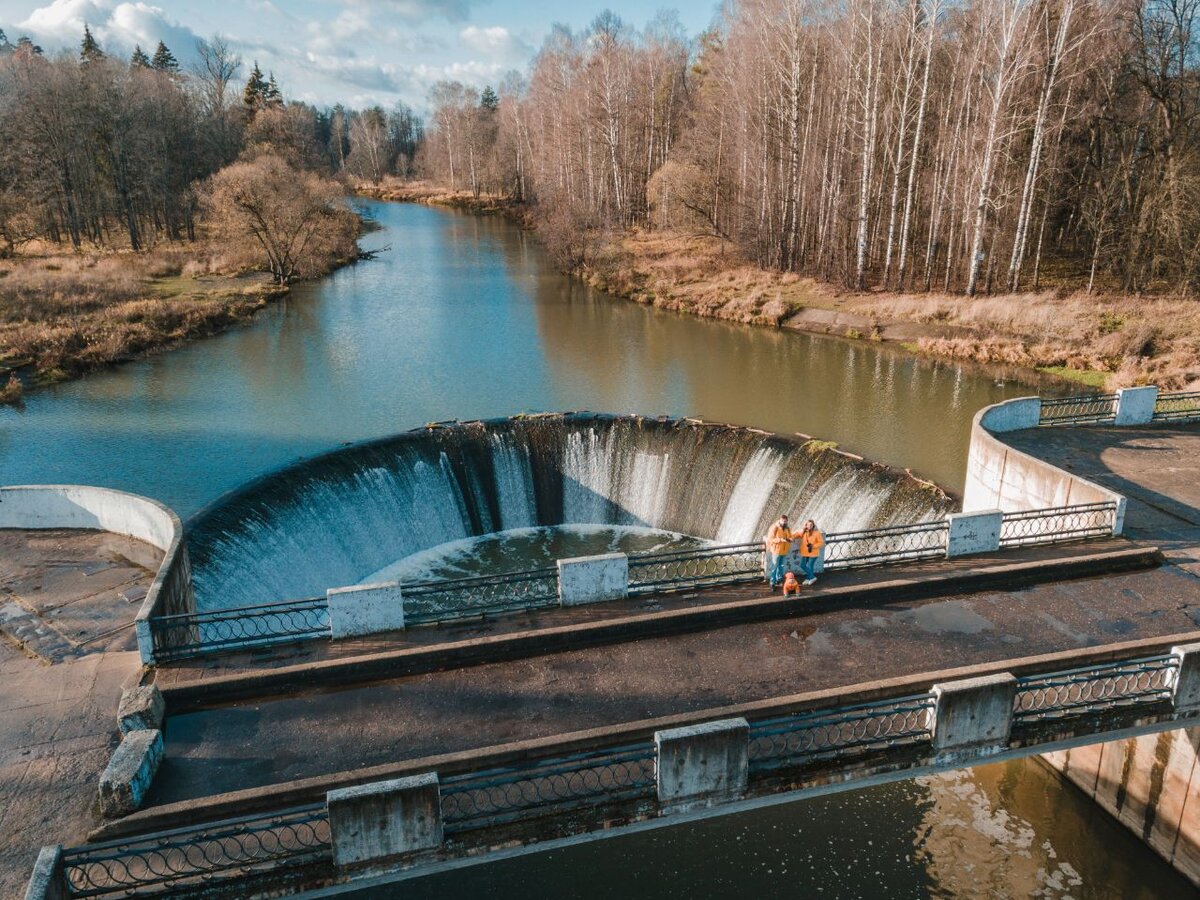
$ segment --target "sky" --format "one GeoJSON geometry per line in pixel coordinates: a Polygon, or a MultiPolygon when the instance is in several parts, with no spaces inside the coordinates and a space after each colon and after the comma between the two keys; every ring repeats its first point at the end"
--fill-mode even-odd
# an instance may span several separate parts
{"type": "MultiPolygon", "coordinates": [[[[606,7],[637,28],[645,25],[661,7],[655,0],[569,0],[559,3],[548,0],[161,0],[157,3],[122,0],[0,0],[0,26],[12,41],[26,34],[50,53],[77,49],[86,22],[109,54],[127,56],[137,43],[150,54],[161,38],[185,66],[194,60],[195,39],[219,33],[227,38],[244,60],[243,80],[253,62],[274,73],[286,97],[325,106],[340,102],[352,107],[405,102],[423,112],[431,84],[447,78],[478,86],[498,83],[509,70],[524,71],[554,23],[580,30],[606,7]]],[[[710,25],[719,0],[667,0],[690,36],[710,25]]]]}

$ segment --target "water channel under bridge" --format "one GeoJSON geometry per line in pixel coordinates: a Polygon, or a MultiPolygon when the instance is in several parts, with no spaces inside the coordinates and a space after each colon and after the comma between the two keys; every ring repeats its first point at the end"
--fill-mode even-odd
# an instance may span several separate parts
{"type": "MultiPolygon", "coordinates": [[[[1200,545],[1199,428],[1168,424],[1148,428],[1039,429],[1003,435],[1005,442],[1068,467],[1129,497],[1124,538],[833,577],[805,598],[809,608],[710,622],[702,629],[562,649],[551,655],[510,649],[510,660],[463,657],[443,670],[206,710],[198,697],[245,681],[253,662],[209,666],[163,684],[177,711],[169,720],[167,753],[148,807],[100,834],[116,842],[69,852],[71,871],[143,857],[156,838],[127,835],[253,809],[261,818],[225,825],[234,857],[242,841],[267,834],[315,858],[297,877],[318,879],[329,864],[330,820],[323,799],[330,790],[436,771],[445,839],[437,853],[448,858],[515,841],[569,839],[585,821],[646,826],[779,800],[801,791],[839,790],[878,779],[1170,728],[1194,722],[1198,600],[1194,571],[1200,545]],[[675,729],[712,721],[732,724],[731,747],[741,747],[744,782],[721,805],[701,811],[663,793],[663,758],[675,729]],[[956,705],[977,702],[1007,711],[997,733],[954,736],[956,705]],[[938,590],[913,595],[912,584],[940,580],[938,590]],[[825,603],[841,588],[858,602],[825,603]],[[1159,543],[1166,549],[1166,565],[1152,558],[1159,543]]],[[[619,611],[625,619],[658,616],[695,601],[685,596],[619,611]]],[[[297,678],[305,665],[329,667],[337,658],[304,659],[302,654],[259,668],[297,678]]],[[[445,634],[438,652],[506,636],[469,629],[445,634]]],[[[726,588],[714,606],[736,606],[761,595],[761,588],[726,588]]],[[[519,623],[525,628],[553,624],[538,612],[519,623]]],[[[557,626],[576,631],[588,615],[583,618],[557,626]]]]}

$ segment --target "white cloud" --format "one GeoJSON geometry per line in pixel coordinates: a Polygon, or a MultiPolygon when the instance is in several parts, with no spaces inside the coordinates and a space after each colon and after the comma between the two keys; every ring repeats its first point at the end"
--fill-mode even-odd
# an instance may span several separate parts
{"type": "Polygon", "coordinates": [[[80,41],[86,23],[105,51],[117,55],[128,54],[136,44],[150,52],[161,39],[182,62],[194,58],[197,35],[187,27],[169,19],[161,8],[141,2],[113,3],[109,0],[54,0],[48,5],[35,9],[18,27],[20,32],[49,47],[76,47],[80,41]]]}
{"type": "Polygon", "coordinates": [[[503,26],[480,27],[472,25],[460,30],[459,37],[466,46],[492,60],[511,64],[526,61],[531,54],[531,48],[503,26]]]}

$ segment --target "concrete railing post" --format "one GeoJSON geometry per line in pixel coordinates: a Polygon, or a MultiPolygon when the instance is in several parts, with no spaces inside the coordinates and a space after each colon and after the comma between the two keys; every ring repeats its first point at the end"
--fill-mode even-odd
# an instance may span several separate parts
{"type": "Polygon", "coordinates": [[[1002,433],[1036,427],[1041,419],[1041,399],[1037,396],[1008,400],[990,408],[981,423],[990,433],[1002,433]]]}
{"type": "Polygon", "coordinates": [[[405,629],[405,620],[401,586],[399,582],[383,582],[330,589],[326,595],[329,613],[332,639],[405,629]]]}
{"type": "Polygon", "coordinates": [[[999,551],[1003,513],[999,510],[984,510],[951,514],[947,516],[948,528],[947,549],[946,554],[948,558],[999,551]]]}
{"type": "Polygon", "coordinates": [[[148,619],[139,614],[134,623],[136,640],[142,666],[154,666],[157,662],[154,651],[153,633],[148,619]]]}
{"type": "Polygon", "coordinates": [[[117,712],[119,732],[123,735],[133,731],[161,729],[165,716],[165,704],[163,695],[156,685],[139,685],[122,693],[117,712]]]}
{"type": "Polygon", "coordinates": [[[994,675],[966,679],[934,685],[933,690],[936,702],[933,742],[934,753],[941,759],[960,757],[966,759],[993,754],[1009,746],[1017,684],[1016,678],[1007,672],[994,675]]]}
{"type": "Polygon", "coordinates": [[[1179,668],[1173,687],[1173,706],[1176,714],[1191,716],[1200,714],[1200,643],[1172,646],[1172,653],[1179,661],[1179,668]]]}
{"type": "Polygon", "coordinates": [[[330,791],[327,795],[327,810],[335,865],[340,868],[364,868],[403,856],[436,849],[444,841],[439,782],[436,772],[402,778],[330,791]]]}
{"type": "Polygon", "coordinates": [[[127,815],[141,807],[163,757],[164,751],[162,733],[156,729],[143,729],[126,732],[100,778],[99,795],[101,809],[105,816],[114,817],[127,815]]]}
{"type": "Polygon", "coordinates": [[[625,598],[628,594],[629,581],[628,568],[628,557],[622,552],[601,555],[557,560],[560,604],[564,606],[577,605],[625,598]]]}
{"type": "Polygon", "coordinates": [[[68,900],[69,894],[67,881],[62,861],[63,849],[61,845],[44,847],[40,850],[24,895],[25,900],[68,900]]]}
{"type": "Polygon", "coordinates": [[[657,795],[666,812],[679,812],[735,800],[744,795],[748,781],[749,724],[743,717],[655,732],[657,795]]]}
{"type": "Polygon", "coordinates": [[[1146,424],[1152,422],[1158,395],[1158,389],[1155,385],[1146,387],[1124,388],[1116,390],[1117,398],[1114,424],[1118,426],[1126,426],[1146,424]]]}

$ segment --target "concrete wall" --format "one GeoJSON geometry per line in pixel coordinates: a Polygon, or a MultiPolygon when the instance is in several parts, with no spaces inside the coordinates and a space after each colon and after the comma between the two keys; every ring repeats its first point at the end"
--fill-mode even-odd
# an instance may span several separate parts
{"type": "Polygon", "coordinates": [[[27,485],[0,488],[0,528],[37,529],[94,529],[108,531],[141,540],[164,551],[164,558],[136,618],[135,627],[143,664],[154,664],[148,619],[153,615],[195,612],[190,563],[180,518],[165,505],[141,496],[106,488],[74,485],[27,485]]]}
{"type": "Polygon", "coordinates": [[[1040,406],[1038,398],[1021,398],[986,407],[976,415],[972,428],[963,498],[963,510],[967,512],[996,509],[1009,512],[1113,501],[1118,504],[1118,523],[1122,522],[1125,500],[1122,495],[1008,446],[996,435],[1035,426],[1040,406]]]}
{"type": "Polygon", "coordinates": [[[1200,887],[1200,766],[1197,759],[1200,742],[1200,728],[1187,728],[1043,754],[1041,758],[1137,835],[1196,885],[1200,887]]]}

